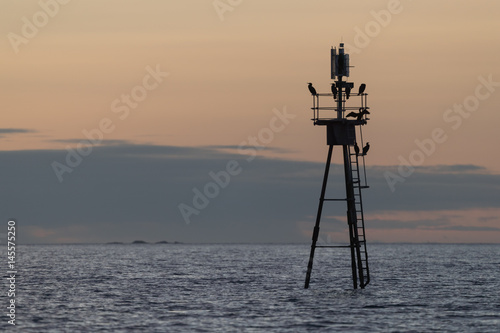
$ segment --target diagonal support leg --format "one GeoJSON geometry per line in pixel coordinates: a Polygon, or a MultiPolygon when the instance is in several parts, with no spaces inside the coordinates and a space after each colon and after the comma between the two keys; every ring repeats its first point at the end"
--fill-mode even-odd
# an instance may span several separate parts
{"type": "Polygon", "coordinates": [[[322,211],[323,205],[326,189],[329,172],[332,157],[333,145],[329,145],[328,155],[326,163],[321,193],[319,203],[316,221],[315,226],[313,232],[311,249],[307,271],[305,283],[305,288],[306,290],[309,286],[315,251],[317,241],[319,234],[319,226],[321,218],[322,211]]]}

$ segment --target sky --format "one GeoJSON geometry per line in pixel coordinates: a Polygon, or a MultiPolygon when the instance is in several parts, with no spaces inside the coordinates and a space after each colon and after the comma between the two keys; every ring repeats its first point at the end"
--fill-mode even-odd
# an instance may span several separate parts
{"type": "MultiPolygon", "coordinates": [[[[327,152],[325,127],[313,125],[308,81],[320,92],[330,92],[330,48],[343,42],[350,57],[351,73],[349,81],[367,86],[370,121],[363,128],[363,139],[372,146],[365,159],[369,188],[363,191],[367,242],[443,242],[488,243],[500,241],[500,160],[497,149],[500,96],[500,3],[496,1],[382,1],[146,0],[53,0],[25,1],[5,0],[0,5],[0,171],[0,220],[16,219],[21,243],[80,243],[142,240],[192,242],[310,242],[327,152]]],[[[344,205],[327,203],[319,237],[322,242],[345,242],[347,235],[344,205]]],[[[341,151],[336,146],[327,196],[344,196],[341,151]]]]}

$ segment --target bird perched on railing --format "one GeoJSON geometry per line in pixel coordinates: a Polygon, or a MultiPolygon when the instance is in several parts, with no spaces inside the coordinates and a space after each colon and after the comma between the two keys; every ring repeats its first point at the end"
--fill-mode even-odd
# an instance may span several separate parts
{"type": "Polygon", "coordinates": [[[337,89],[335,83],[332,83],[331,85],[331,89],[333,96],[334,99],[338,98],[337,97],[337,89]]]}
{"type": "Polygon", "coordinates": [[[349,99],[351,90],[351,86],[349,85],[348,84],[345,88],[345,93],[346,99],[349,99]]]}
{"type": "Polygon", "coordinates": [[[354,149],[357,157],[359,155],[360,151],[360,149],[358,145],[357,146],[357,142],[355,142],[354,149]]]}
{"type": "Polygon", "coordinates": [[[370,147],[369,142],[367,142],[367,143],[363,149],[362,155],[365,156],[367,153],[370,147]]]}
{"type": "Polygon", "coordinates": [[[360,95],[364,92],[366,88],[366,84],[362,83],[359,88],[358,93],[358,95],[360,95]]]}
{"type": "Polygon", "coordinates": [[[316,90],[313,86],[312,83],[309,82],[308,84],[308,88],[310,92],[313,96],[316,96],[317,94],[316,90]]]}

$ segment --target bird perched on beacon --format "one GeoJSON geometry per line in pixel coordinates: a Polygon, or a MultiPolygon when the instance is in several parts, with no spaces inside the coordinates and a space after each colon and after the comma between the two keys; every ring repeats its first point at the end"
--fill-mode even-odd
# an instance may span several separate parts
{"type": "Polygon", "coordinates": [[[363,116],[371,113],[365,108],[361,108],[360,107],[359,112],[351,112],[346,115],[346,117],[350,117],[357,118],[357,120],[362,120],[363,116]]]}
{"type": "Polygon", "coordinates": [[[358,145],[357,146],[357,142],[356,141],[354,146],[355,152],[357,157],[358,156],[360,152],[360,149],[358,145]]]}
{"type": "Polygon", "coordinates": [[[351,90],[351,86],[347,85],[345,88],[345,93],[346,99],[349,99],[351,90]]]}
{"type": "Polygon", "coordinates": [[[333,96],[334,99],[338,98],[337,97],[337,89],[335,83],[332,83],[331,85],[331,89],[333,96]]]}
{"type": "Polygon", "coordinates": [[[316,90],[313,86],[312,83],[309,82],[308,84],[308,88],[310,92],[313,96],[316,96],[317,94],[316,90]]]}
{"type": "Polygon", "coordinates": [[[360,95],[364,92],[366,88],[366,84],[362,83],[359,88],[358,93],[358,95],[360,95]]]}
{"type": "Polygon", "coordinates": [[[364,115],[370,114],[370,112],[365,108],[361,108],[359,109],[360,111],[357,115],[357,120],[362,120],[364,115]]]}
{"type": "Polygon", "coordinates": [[[366,145],[363,149],[363,151],[362,155],[365,156],[367,153],[370,147],[369,143],[368,141],[366,145]]]}

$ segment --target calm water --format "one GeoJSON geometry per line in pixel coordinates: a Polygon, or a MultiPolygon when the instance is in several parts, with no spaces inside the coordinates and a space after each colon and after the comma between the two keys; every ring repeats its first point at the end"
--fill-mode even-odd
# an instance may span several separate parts
{"type": "MultiPolygon", "coordinates": [[[[98,245],[18,246],[19,271],[17,281],[17,331],[27,332],[305,332],[500,332],[500,245],[431,245],[369,244],[371,283],[363,290],[351,290],[349,259],[347,249],[318,249],[310,289],[304,291],[303,286],[309,251],[309,245],[98,245]]],[[[0,329],[9,328],[4,314],[0,329]]],[[[5,306],[7,298],[3,291],[0,300],[5,306]]]]}

